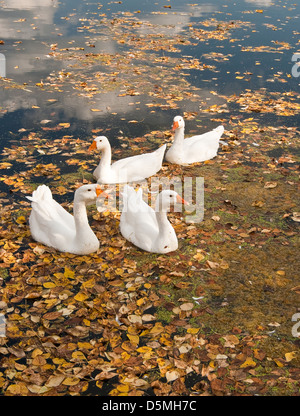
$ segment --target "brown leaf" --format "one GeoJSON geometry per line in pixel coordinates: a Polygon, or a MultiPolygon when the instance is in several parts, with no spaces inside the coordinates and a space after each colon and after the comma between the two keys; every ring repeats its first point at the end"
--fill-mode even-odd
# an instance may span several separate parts
{"type": "Polygon", "coordinates": [[[54,375],[50,376],[46,383],[45,382],[45,386],[50,387],[58,387],[62,382],[65,378],[65,375],[61,374],[62,375],[54,375]]]}
{"type": "Polygon", "coordinates": [[[56,311],[54,312],[50,312],[43,315],[43,318],[49,320],[54,320],[61,316],[62,314],[62,312],[56,311]]]}
{"type": "Polygon", "coordinates": [[[180,304],[180,309],[184,311],[188,311],[193,309],[194,305],[193,303],[187,302],[189,303],[185,303],[181,305],[180,304]]]}

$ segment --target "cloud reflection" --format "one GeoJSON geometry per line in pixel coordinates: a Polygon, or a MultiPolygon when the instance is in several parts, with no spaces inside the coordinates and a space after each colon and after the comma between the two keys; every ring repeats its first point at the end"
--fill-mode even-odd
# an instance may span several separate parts
{"type": "MultiPolygon", "coordinates": [[[[115,54],[119,51],[118,39],[114,32],[109,32],[110,18],[106,27],[100,25],[100,32],[97,34],[99,25],[95,25],[95,32],[91,31],[91,37],[87,37],[84,33],[73,29],[81,26],[78,16],[73,16],[71,20],[59,19],[59,9],[62,4],[55,0],[6,0],[2,7],[5,16],[0,19],[0,38],[20,41],[20,44],[15,42],[14,46],[7,50],[7,77],[21,84],[25,83],[30,84],[24,89],[18,89],[2,88],[1,93],[2,107],[8,112],[14,112],[20,110],[41,109],[29,112],[24,115],[24,120],[39,122],[44,119],[48,119],[58,123],[62,117],[88,121],[106,117],[110,113],[116,113],[129,114],[135,111],[139,102],[143,105],[146,98],[142,96],[124,96],[120,97],[118,89],[107,91],[94,95],[92,99],[80,95],[79,91],[74,89],[72,84],[62,86],[60,92],[52,91],[48,94],[46,90],[37,88],[34,84],[42,80],[46,82],[51,71],[57,75],[60,71],[68,71],[70,61],[62,59],[53,59],[48,56],[50,44],[58,43],[58,51],[63,45],[71,48],[83,44],[85,52],[115,54]],[[56,98],[57,104],[52,107],[48,106],[46,101],[50,98],[56,98]],[[91,50],[87,45],[88,41],[93,41],[95,47],[91,50]],[[92,107],[100,111],[92,112],[92,107]]],[[[218,6],[211,3],[203,5],[185,5],[173,12],[168,10],[166,13],[154,12],[138,15],[138,19],[143,23],[135,28],[137,35],[145,37],[149,34],[155,34],[160,33],[169,37],[177,35],[185,29],[193,18],[215,11],[218,6]]],[[[75,7],[70,5],[69,11],[64,13],[71,15],[75,7]]],[[[121,13],[115,13],[121,18],[121,13]]]]}
{"type": "Polygon", "coordinates": [[[265,7],[269,7],[273,4],[273,0],[245,0],[246,3],[250,3],[254,4],[258,6],[265,7]]]}

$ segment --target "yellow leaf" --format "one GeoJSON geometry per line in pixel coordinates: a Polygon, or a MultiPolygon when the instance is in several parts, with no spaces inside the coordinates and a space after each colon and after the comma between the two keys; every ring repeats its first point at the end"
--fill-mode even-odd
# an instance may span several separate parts
{"type": "Polygon", "coordinates": [[[23,216],[19,216],[16,221],[18,224],[24,224],[26,221],[25,217],[23,216]]]}
{"type": "Polygon", "coordinates": [[[256,366],[256,362],[250,357],[248,357],[243,364],[240,365],[240,368],[244,368],[250,366],[250,367],[254,367],[256,366]]]}
{"type": "Polygon", "coordinates": [[[139,336],[137,335],[133,335],[127,334],[127,336],[132,344],[134,344],[138,345],[139,341],[139,336]]]}
{"type": "Polygon", "coordinates": [[[121,384],[123,385],[118,385],[117,388],[118,391],[125,393],[129,392],[130,387],[129,386],[128,384],[121,384]]]}
{"type": "Polygon", "coordinates": [[[40,367],[46,364],[46,359],[40,355],[38,355],[32,360],[32,364],[40,367]]]}
{"type": "Polygon", "coordinates": [[[52,360],[54,364],[61,365],[66,363],[66,360],[63,358],[55,358],[57,357],[53,358],[53,360],[52,360]]]}
{"type": "Polygon", "coordinates": [[[0,169],[7,169],[11,167],[12,165],[11,163],[7,162],[1,162],[0,165],[0,169]]]}
{"type": "Polygon", "coordinates": [[[289,352],[285,354],[286,361],[288,362],[295,358],[296,356],[296,351],[291,351],[293,352],[289,352]]]}
{"type": "Polygon", "coordinates": [[[34,358],[39,355],[42,355],[43,353],[43,351],[41,349],[37,348],[32,352],[32,358],[34,358]]]}
{"type": "Polygon", "coordinates": [[[69,128],[70,127],[70,123],[59,123],[59,126],[66,128],[69,128]]]}
{"type": "Polygon", "coordinates": [[[128,354],[125,350],[121,355],[122,360],[125,361],[129,359],[130,359],[131,355],[129,354],[128,354]]]}
{"type": "Polygon", "coordinates": [[[193,256],[193,258],[199,261],[202,261],[205,257],[202,253],[198,252],[197,254],[193,256]]]}
{"type": "Polygon", "coordinates": [[[65,385],[71,386],[75,385],[79,383],[80,379],[76,377],[66,377],[64,381],[61,383],[65,385]]]}
{"type": "Polygon", "coordinates": [[[82,286],[85,288],[93,288],[95,285],[95,279],[94,277],[90,279],[83,283],[82,286]]]}
{"type": "Polygon", "coordinates": [[[187,331],[187,333],[193,334],[194,335],[198,333],[200,329],[201,328],[188,328],[187,331]]]}
{"type": "Polygon", "coordinates": [[[251,205],[255,207],[261,207],[265,205],[265,203],[263,201],[257,200],[255,201],[251,204],[251,205]]]}
{"type": "Polygon", "coordinates": [[[284,365],[280,360],[276,359],[274,359],[274,360],[278,367],[283,367],[284,365]]]}
{"type": "Polygon", "coordinates": [[[84,354],[80,351],[74,351],[72,354],[72,358],[79,360],[86,360],[86,358],[84,354]]]}
{"type": "Polygon", "coordinates": [[[82,292],[78,292],[80,293],[76,293],[78,294],[74,296],[74,299],[81,302],[82,301],[86,300],[88,297],[88,295],[82,292]]]}
{"type": "Polygon", "coordinates": [[[224,269],[228,269],[229,267],[228,263],[222,259],[220,263],[220,268],[224,269]]]}
{"type": "Polygon", "coordinates": [[[47,288],[51,288],[56,287],[56,284],[52,282],[45,282],[43,285],[43,287],[47,288]]]}
{"type": "Polygon", "coordinates": [[[147,346],[141,346],[143,347],[139,347],[137,350],[137,352],[139,352],[143,354],[147,353],[152,351],[152,348],[147,346]]]}
{"type": "Polygon", "coordinates": [[[64,276],[68,278],[74,278],[74,274],[75,274],[72,270],[67,267],[65,267],[64,272],[64,276]]]}
{"type": "Polygon", "coordinates": [[[163,327],[161,322],[156,322],[158,323],[155,323],[154,327],[150,330],[150,334],[155,335],[159,334],[164,331],[164,327],[163,327]]]}
{"type": "Polygon", "coordinates": [[[144,298],[140,298],[142,299],[138,299],[137,302],[136,302],[138,306],[140,306],[144,304],[145,302],[144,298]]]}
{"type": "Polygon", "coordinates": [[[27,395],[28,391],[28,390],[25,384],[21,383],[19,384],[12,384],[8,386],[7,391],[8,391],[13,394],[18,395],[27,395]]]}
{"type": "Polygon", "coordinates": [[[99,109],[91,108],[91,111],[94,112],[100,112],[103,110],[99,109]]]}
{"type": "Polygon", "coordinates": [[[93,345],[92,345],[88,342],[78,342],[78,348],[87,349],[92,349],[94,348],[93,345]]]}

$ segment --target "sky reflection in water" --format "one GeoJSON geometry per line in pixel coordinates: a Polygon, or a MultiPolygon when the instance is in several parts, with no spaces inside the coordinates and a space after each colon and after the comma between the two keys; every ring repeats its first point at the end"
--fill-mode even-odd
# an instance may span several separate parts
{"type": "MultiPolygon", "coordinates": [[[[183,70],[183,77],[198,90],[197,94],[203,99],[218,104],[218,94],[238,94],[246,89],[265,88],[269,91],[299,91],[299,78],[291,77],[292,57],[299,49],[299,6],[290,1],[281,2],[264,0],[250,0],[235,3],[222,0],[214,2],[204,2],[158,1],[154,3],[150,1],[96,2],[44,0],[6,0],[0,6],[0,40],[4,41],[0,48],[6,59],[6,76],[17,84],[26,85],[23,89],[7,89],[2,85],[0,90],[2,113],[1,149],[7,140],[7,132],[23,128],[30,129],[39,128],[41,120],[50,120],[54,123],[71,122],[72,134],[91,136],[91,128],[100,127],[110,129],[115,136],[120,129],[129,135],[140,135],[154,128],[163,129],[169,128],[173,116],[184,111],[200,111],[197,101],[179,103],[179,108],[163,111],[159,108],[148,110],[149,96],[120,96],[120,88],[110,89],[94,96],[92,100],[77,93],[70,83],[50,93],[34,85],[48,80],[49,75],[68,70],[75,63],[62,59],[54,59],[49,54],[52,45],[57,44],[57,49],[72,48],[84,48],[84,53],[127,54],[134,51],[134,47],[119,43],[114,32],[108,30],[108,22],[113,22],[132,15],[132,22],[138,21],[142,23],[130,28],[131,33],[143,37],[159,32],[169,40],[178,36],[188,39],[189,32],[201,22],[211,18],[220,21],[245,21],[250,23],[236,28],[228,39],[211,39],[176,45],[177,52],[155,51],[156,56],[160,56],[195,59],[208,65],[216,65],[215,71],[183,70]],[[244,50],[248,47],[257,48],[265,45],[275,50],[271,52],[255,52],[244,50]],[[212,52],[221,54],[219,59],[211,59],[212,52]],[[280,49],[277,42],[289,44],[280,49]],[[138,120],[136,124],[127,124],[131,119],[138,120]],[[90,108],[96,108],[102,111],[94,112],[90,108]],[[101,19],[107,22],[101,25],[101,19]]],[[[149,49],[149,71],[156,67],[149,49]]],[[[210,115],[206,113],[203,117],[208,127],[210,115]]],[[[126,27],[121,27],[120,31],[126,32],[126,27]]],[[[85,69],[88,77],[89,70],[85,69]]]]}

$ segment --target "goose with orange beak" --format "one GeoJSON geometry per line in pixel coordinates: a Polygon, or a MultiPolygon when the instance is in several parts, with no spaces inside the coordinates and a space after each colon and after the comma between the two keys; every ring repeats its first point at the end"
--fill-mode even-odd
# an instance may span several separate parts
{"type": "Polygon", "coordinates": [[[100,194],[107,197],[109,195],[102,191],[98,184],[88,184],[80,187],[74,192],[73,215],[72,215],[53,199],[51,191],[49,187],[45,185],[41,185],[33,192],[32,196],[26,196],[31,202],[32,208],[29,219],[29,223],[31,234],[34,240],[62,252],[67,252],[79,255],[85,255],[97,251],[99,247],[99,241],[89,225],[86,208],[87,205],[95,203],[100,194]]]}
{"type": "Polygon", "coordinates": [[[161,168],[164,155],[166,149],[166,145],[164,145],[152,152],[133,156],[121,159],[111,164],[111,147],[108,139],[104,136],[100,136],[95,138],[89,148],[89,150],[97,150],[101,151],[102,155],[100,162],[96,169],[94,170],[93,174],[98,183],[108,184],[119,183],[123,183],[135,181],[140,181],[149,177],[157,173],[161,168]]]}
{"type": "Polygon", "coordinates": [[[206,133],[190,137],[185,139],[184,136],[185,123],[183,117],[179,116],[174,117],[172,128],[175,133],[173,142],[170,148],[167,150],[165,158],[168,162],[181,165],[192,164],[192,163],[201,162],[214,158],[217,154],[221,137],[224,131],[224,127],[221,125],[206,133]]]}
{"type": "Polygon", "coordinates": [[[178,248],[178,240],[175,231],[167,217],[167,213],[176,203],[185,204],[189,204],[173,190],[164,190],[158,194],[155,205],[155,210],[147,204],[142,198],[142,187],[136,192],[133,187],[126,185],[123,192],[124,203],[122,213],[120,219],[120,229],[121,233],[127,240],[143,250],[156,253],[166,253],[174,251],[178,248]]]}

